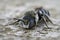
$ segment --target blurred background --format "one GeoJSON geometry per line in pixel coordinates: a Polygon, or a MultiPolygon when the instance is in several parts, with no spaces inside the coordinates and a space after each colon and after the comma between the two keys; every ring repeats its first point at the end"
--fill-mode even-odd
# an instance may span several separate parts
{"type": "Polygon", "coordinates": [[[60,40],[60,26],[59,25],[60,25],[60,0],[0,0],[0,40],[60,40]],[[14,18],[14,17],[17,17],[17,18],[23,16],[25,11],[27,11],[28,9],[31,9],[31,8],[41,7],[41,6],[44,7],[46,9],[49,10],[50,14],[51,14],[51,18],[53,18],[51,19],[55,24],[58,24],[54,26],[50,24],[48,24],[49,25],[49,27],[52,27],[53,29],[45,31],[43,30],[43,32],[40,27],[35,28],[34,30],[25,30],[22,28],[13,25],[3,26],[12,20],[8,18],[14,18]],[[52,19],[53,19],[53,20],[52,19]]]}

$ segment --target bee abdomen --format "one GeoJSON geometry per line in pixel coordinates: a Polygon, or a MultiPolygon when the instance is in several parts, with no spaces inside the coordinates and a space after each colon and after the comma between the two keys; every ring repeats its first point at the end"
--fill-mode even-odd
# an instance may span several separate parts
{"type": "Polygon", "coordinates": [[[33,19],[32,18],[29,22],[29,29],[33,28],[36,24],[36,21],[33,19]]]}

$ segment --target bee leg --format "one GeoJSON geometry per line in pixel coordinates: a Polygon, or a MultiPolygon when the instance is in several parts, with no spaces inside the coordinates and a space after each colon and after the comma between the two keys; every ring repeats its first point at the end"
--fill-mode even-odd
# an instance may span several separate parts
{"type": "Polygon", "coordinates": [[[49,28],[46,21],[44,17],[42,17],[43,20],[48,29],[52,29],[50,28],[49,28]]]}
{"type": "Polygon", "coordinates": [[[49,18],[49,16],[45,16],[48,22],[49,21],[52,25],[53,23],[49,18]]]}
{"type": "Polygon", "coordinates": [[[25,22],[21,19],[16,19],[16,21],[12,23],[5,25],[6,26],[11,25],[15,25],[20,24],[18,22],[20,21],[25,22]]]}

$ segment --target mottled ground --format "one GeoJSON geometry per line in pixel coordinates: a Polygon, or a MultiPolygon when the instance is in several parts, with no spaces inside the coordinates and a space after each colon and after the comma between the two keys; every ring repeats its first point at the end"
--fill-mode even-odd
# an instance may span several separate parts
{"type": "Polygon", "coordinates": [[[60,0],[0,0],[0,40],[60,40],[60,0]],[[18,27],[15,25],[16,26],[13,25],[3,26],[9,22],[13,22],[12,19],[12,18],[16,17],[19,18],[23,16],[25,12],[26,11],[33,8],[39,7],[42,6],[46,9],[49,10],[50,14],[51,14],[50,18],[55,25],[53,25],[49,23],[48,22],[48,26],[52,28],[53,29],[49,29],[41,30],[45,27],[47,26],[43,25],[45,26],[41,25],[39,27],[35,27],[35,29],[31,30],[26,30],[20,27],[18,27]]]}

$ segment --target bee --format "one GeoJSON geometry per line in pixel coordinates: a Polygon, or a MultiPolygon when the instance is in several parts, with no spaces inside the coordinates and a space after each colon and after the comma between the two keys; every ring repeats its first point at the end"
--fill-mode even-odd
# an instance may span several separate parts
{"type": "Polygon", "coordinates": [[[47,24],[47,22],[51,22],[49,23],[53,24],[51,20],[49,19],[50,15],[49,11],[45,9],[42,7],[38,8],[35,9],[36,13],[37,15],[38,13],[38,22],[42,20],[44,21],[44,23],[47,27],[48,28],[49,28],[47,24]]]}
{"type": "Polygon", "coordinates": [[[17,21],[13,23],[17,23],[18,22],[20,26],[21,26],[27,29],[31,29],[37,25],[40,20],[40,23],[42,19],[47,27],[48,28],[49,28],[47,24],[47,22],[48,22],[52,23],[53,22],[49,19],[50,15],[49,11],[43,8],[44,7],[41,7],[34,9],[34,12],[33,10],[25,12],[25,13],[22,19],[13,18],[17,20],[17,21]]]}
{"type": "Polygon", "coordinates": [[[35,12],[33,10],[31,11],[26,12],[23,18],[21,20],[20,18],[18,22],[21,24],[19,25],[22,26],[26,29],[31,29],[36,26],[36,20],[35,16],[36,16],[35,12]],[[21,22],[19,22],[19,21],[20,21],[21,22]]]}

